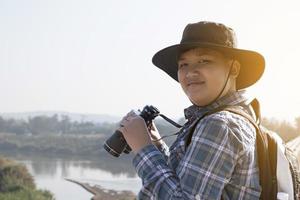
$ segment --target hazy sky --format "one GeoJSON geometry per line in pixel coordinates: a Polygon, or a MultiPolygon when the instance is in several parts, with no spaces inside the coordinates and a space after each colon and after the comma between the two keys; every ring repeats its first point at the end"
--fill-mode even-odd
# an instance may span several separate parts
{"type": "Polygon", "coordinates": [[[132,108],[137,109],[147,104],[152,104],[159,108],[162,113],[174,117],[182,116],[182,110],[190,104],[189,100],[185,97],[178,83],[174,81],[152,64],[151,60],[154,53],[163,48],[180,42],[182,31],[187,23],[205,20],[221,22],[235,29],[239,48],[256,50],[264,55],[266,60],[266,69],[263,77],[258,84],[250,88],[250,92],[258,97],[262,105],[263,116],[290,119],[296,116],[300,116],[300,96],[299,92],[300,78],[300,66],[299,62],[300,50],[300,4],[298,0],[290,0],[282,1],[268,0],[235,1],[231,0],[221,1],[212,0],[208,1],[156,0],[147,1],[139,0],[32,0],[0,0],[0,87],[1,93],[0,112],[45,111],[49,110],[88,113],[104,113],[122,116],[132,108]]]}

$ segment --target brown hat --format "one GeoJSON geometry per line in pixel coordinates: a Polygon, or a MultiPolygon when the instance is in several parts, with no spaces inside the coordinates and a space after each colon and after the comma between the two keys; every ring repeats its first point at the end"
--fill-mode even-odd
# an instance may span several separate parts
{"type": "Polygon", "coordinates": [[[180,44],[173,45],[163,49],[159,51],[153,56],[152,60],[153,64],[159,68],[164,71],[174,79],[178,82],[177,71],[177,61],[180,54],[190,49],[200,47],[212,49],[219,51],[239,61],[241,65],[239,77],[238,75],[237,80],[237,89],[242,89],[250,86],[259,80],[262,75],[264,71],[265,65],[265,61],[263,56],[257,52],[248,50],[238,49],[236,46],[236,39],[234,31],[230,28],[220,23],[208,22],[201,22],[189,24],[185,27],[180,44]]]}

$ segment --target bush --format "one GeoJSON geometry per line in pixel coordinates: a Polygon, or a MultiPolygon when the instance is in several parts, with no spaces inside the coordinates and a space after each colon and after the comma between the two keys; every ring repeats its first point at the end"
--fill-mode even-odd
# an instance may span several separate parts
{"type": "Polygon", "coordinates": [[[0,157],[0,200],[33,200],[31,199],[38,200],[53,200],[54,198],[52,194],[48,191],[42,190],[37,190],[34,182],[33,178],[25,166],[8,159],[0,157]]]}
{"type": "Polygon", "coordinates": [[[19,190],[14,192],[10,192],[0,193],[0,200],[54,200],[53,196],[52,195],[49,191],[39,190],[32,190],[27,188],[23,188],[19,190]]]}

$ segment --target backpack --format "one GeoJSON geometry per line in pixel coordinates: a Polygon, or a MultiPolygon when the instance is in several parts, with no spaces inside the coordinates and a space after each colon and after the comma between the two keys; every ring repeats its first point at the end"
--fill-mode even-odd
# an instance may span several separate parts
{"type": "Polygon", "coordinates": [[[191,141],[192,135],[199,121],[205,117],[221,111],[227,111],[241,116],[247,119],[256,129],[256,137],[257,159],[259,167],[259,173],[261,189],[262,189],[260,199],[263,200],[287,199],[287,194],[289,195],[288,199],[300,200],[300,172],[299,163],[293,151],[287,147],[279,136],[275,133],[267,129],[260,124],[261,120],[260,114],[259,103],[255,98],[250,104],[255,112],[256,120],[255,120],[238,105],[234,106],[229,105],[221,106],[208,112],[201,117],[195,120],[192,125],[188,136],[187,137],[186,145],[189,145],[191,141]],[[283,199],[280,195],[286,196],[283,199]]]}

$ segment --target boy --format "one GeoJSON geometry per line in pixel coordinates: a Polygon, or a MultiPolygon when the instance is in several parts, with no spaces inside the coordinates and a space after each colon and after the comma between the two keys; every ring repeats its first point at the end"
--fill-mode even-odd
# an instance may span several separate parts
{"type": "Polygon", "coordinates": [[[179,83],[193,105],[184,110],[187,121],[169,150],[165,143],[160,140],[153,140],[161,137],[154,128],[148,130],[143,119],[133,112],[128,113],[122,120],[120,130],[135,154],[133,162],[138,174],[144,183],[139,195],[139,199],[234,199],[259,199],[261,190],[259,183],[259,175],[255,144],[256,131],[247,119],[227,111],[220,111],[205,117],[197,123],[191,137],[189,132],[195,122],[208,112],[224,105],[238,105],[246,112],[254,117],[251,107],[247,105],[244,88],[252,85],[262,76],[265,64],[263,56],[256,52],[236,48],[236,42],[235,35],[232,29],[222,24],[211,22],[198,22],[186,26],[180,43],[163,49],[155,54],[152,61],[158,67],[164,71],[179,83]]]}

